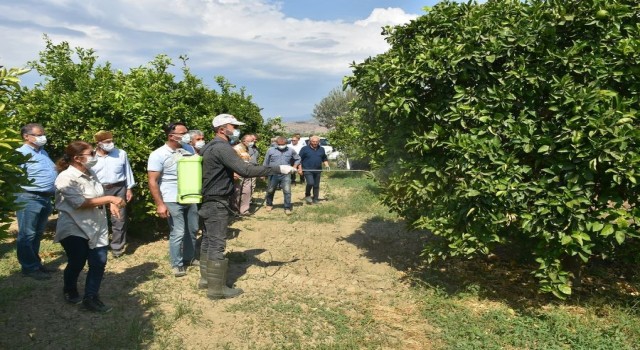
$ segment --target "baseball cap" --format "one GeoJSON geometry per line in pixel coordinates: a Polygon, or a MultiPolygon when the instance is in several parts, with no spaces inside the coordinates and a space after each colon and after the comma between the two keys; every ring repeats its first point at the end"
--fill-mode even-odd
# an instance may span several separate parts
{"type": "Polygon", "coordinates": [[[233,115],[227,114],[220,114],[213,118],[212,124],[214,128],[227,124],[238,125],[245,125],[245,123],[238,121],[233,115]]]}

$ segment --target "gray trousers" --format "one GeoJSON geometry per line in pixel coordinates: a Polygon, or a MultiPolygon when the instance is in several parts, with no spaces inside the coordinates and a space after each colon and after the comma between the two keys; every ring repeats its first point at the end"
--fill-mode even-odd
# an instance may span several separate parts
{"type": "MultiPolygon", "coordinates": [[[[128,224],[127,209],[125,207],[120,209],[120,219],[110,215],[111,227],[112,231],[111,246],[111,250],[120,250],[124,248],[126,243],[126,237],[128,224]]],[[[127,192],[126,184],[114,187],[108,189],[104,187],[104,195],[110,195],[119,197],[126,200],[126,190],[127,192]]]]}

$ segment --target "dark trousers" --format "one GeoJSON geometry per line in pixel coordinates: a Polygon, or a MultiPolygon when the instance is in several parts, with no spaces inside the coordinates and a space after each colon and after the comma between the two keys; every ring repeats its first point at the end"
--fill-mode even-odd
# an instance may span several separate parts
{"type": "Polygon", "coordinates": [[[319,192],[321,173],[320,171],[316,172],[304,172],[304,176],[307,184],[305,188],[305,196],[309,197],[311,195],[311,191],[313,188],[313,200],[318,202],[319,198],[319,192]]]}
{"type": "Polygon", "coordinates": [[[226,247],[226,240],[227,232],[230,220],[230,213],[228,207],[223,203],[215,201],[203,202],[199,211],[199,215],[204,221],[205,228],[202,239],[201,248],[201,256],[207,256],[207,260],[223,260],[226,247]]]}
{"type": "MultiPolygon", "coordinates": [[[[111,250],[120,250],[124,248],[126,243],[126,239],[128,223],[127,216],[127,211],[126,207],[120,209],[120,219],[110,215],[111,227],[112,232],[111,243],[111,250]]],[[[104,195],[110,195],[119,197],[126,200],[126,193],[127,191],[126,184],[121,185],[123,186],[118,186],[107,189],[104,189],[104,195]]]]}
{"type": "Polygon", "coordinates": [[[66,253],[68,260],[67,266],[64,271],[64,292],[70,292],[77,291],[77,283],[79,275],[88,261],[89,268],[86,277],[84,298],[98,296],[106,265],[108,248],[107,246],[90,249],[88,244],[88,240],[84,238],[75,236],[69,236],[60,241],[66,253]]]}

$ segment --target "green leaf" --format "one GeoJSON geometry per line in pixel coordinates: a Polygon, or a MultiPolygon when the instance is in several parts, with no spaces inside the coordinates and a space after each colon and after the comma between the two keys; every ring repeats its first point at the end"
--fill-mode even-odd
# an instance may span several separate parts
{"type": "Polygon", "coordinates": [[[548,151],[550,147],[548,145],[544,145],[540,147],[537,152],[540,153],[544,153],[548,151]]]}
{"type": "Polygon", "coordinates": [[[615,234],[616,241],[621,245],[624,242],[625,238],[625,233],[622,231],[616,231],[615,234]]]}

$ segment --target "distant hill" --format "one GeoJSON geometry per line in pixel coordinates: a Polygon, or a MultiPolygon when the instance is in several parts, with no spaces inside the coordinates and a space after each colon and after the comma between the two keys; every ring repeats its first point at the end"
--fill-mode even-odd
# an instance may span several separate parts
{"type": "Polygon", "coordinates": [[[285,131],[290,134],[299,133],[303,136],[308,136],[316,134],[319,135],[323,135],[329,132],[327,128],[319,125],[317,121],[313,120],[307,120],[309,121],[304,121],[282,122],[285,127],[285,131]]]}

